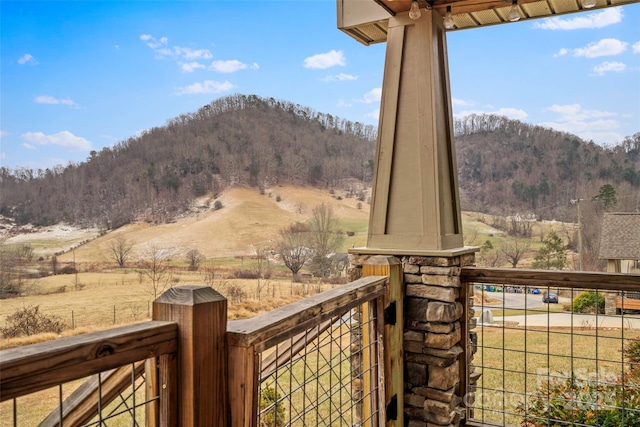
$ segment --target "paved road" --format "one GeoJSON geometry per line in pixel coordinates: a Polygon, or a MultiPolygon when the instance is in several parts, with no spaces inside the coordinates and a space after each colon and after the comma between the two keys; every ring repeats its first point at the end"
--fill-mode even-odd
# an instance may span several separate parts
{"type": "Polygon", "coordinates": [[[517,316],[498,317],[494,317],[494,321],[499,323],[503,321],[514,322],[518,322],[518,326],[523,327],[549,327],[558,327],[593,328],[618,328],[640,330],[640,316],[635,316],[627,315],[623,316],[607,315],[598,315],[567,313],[551,313],[547,314],[537,314],[517,316]]]}
{"type": "Polygon", "coordinates": [[[529,309],[538,308],[544,306],[542,299],[542,294],[507,293],[497,292],[485,292],[486,296],[495,300],[503,301],[503,304],[501,303],[495,305],[488,305],[483,307],[477,306],[473,308],[477,311],[488,308],[490,309],[494,308],[499,309],[503,308],[514,309],[529,309]]]}
{"type": "MultiPolygon", "coordinates": [[[[519,327],[562,327],[589,328],[619,328],[640,330],[640,315],[627,315],[623,316],[579,314],[567,312],[561,313],[551,312],[549,313],[532,314],[502,317],[494,317],[493,319],[497,326],[504,321],[517,322],[519,327]]],[[[474,307],[477,313],[490,309],[539,309],[547,306],[542,301],[542,295],[492,292],[494,293],[487,293],[492,299],[504,301],[494,306],[474,307]]],[[[560,298],[559,304],[565,304],[570,303],[570,298],[560,298]]]]}

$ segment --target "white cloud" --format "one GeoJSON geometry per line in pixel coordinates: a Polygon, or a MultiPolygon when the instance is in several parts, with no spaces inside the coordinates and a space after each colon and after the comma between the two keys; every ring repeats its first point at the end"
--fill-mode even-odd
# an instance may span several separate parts
{"type": "Polygon", "coordinates": [[[368,104],[376,102],[380,102],[381,98],[382,90],[381,88],[374,88],[365,94],[363,98],[356,101],[363,103],[368,104]]]}
{"type": "Polygon", "coordinates": [[[589,119],[596,119],[615,116],[615,113],[596,110],[586,110],[579,104],[559,105],[555,104],[542,110],[554,112],[560,115],[559,120],[564,122],[577,121],[583,121],[589,119]]]}
{"type": "Polygon", "coordinates": [[[197,69],[202,69],[206,67],[204,65],[194,61],[195,62],[183,63],[181,65],[181,70],[184,72],[192,72],[197,69]]]}
{"type": "Polygon", "coordinates": [[[26,143],[22,143],[21,146],[26,149],[31,150],[36,150],[36,147],[30,144],[26,143]]]}
{"type": "Polygon", "coordinates": [[[335,66],[346,66],[346,61],[344,55],[342,51],[332,50],[326,53],[318,54],[308,57],[304,61],[304,67],[314,69],[324,69],[329,68],[335,66]]]}
{"type": "Polygon", "coordinates": [[[340,73],[336,75],[330,75],[323,78],[321,80],[326,82],[337,81],[346,81],[357,80],[358,78],[359,77],[355,76],[348,74],[344,73],[340,73]]]}
{"type": "Polygon", "coordinates": [[[340,107],[352,107],[353,105],[354,104],[347,103],[342,99],[341,98],[338,102],[337,106],[340,107]]]}
{"type": "Polygon", "coordinates": [[[611,112],[585,109],[579,104],[571,104],[567,105],[553,105],[543,110],[557,113],[559,116],[555,121],[540,123],[540,125],[567,132],[573,133],[586,140],[593,140],[599,143],[604,143],[621,140],[624,138],[616,132],[620,127],[619,122],[613,118],[617,114],[611,112]]]}
{"type": "Polygon", "coordinates": [[[586,29],[601,28],[621,22],[623,16],[621,8],[609,8],[599,12],[595,12],[571,18],[556,17],[545,19],[540,22],[535,22],[533,26],[535,28],[549,30],[567,30],[586,29]]]}
{"type": "Polygon", "coordinates": [[[628,43],[615,39],[607,38],[608,39],[603,39],[598,42],[593,42],[582,48],[574,49],[573,52],[574,56],[579,57],[583,56],[588,58],[592,58],[604,56],[612,56],[617,55],[625,51],[628,43]]]}
{"type": "Polygon", "coordinates": [[[74,101],[70,99],[66,98],[67,99],[59,99],[51,96],[45,95],[41,95],[43,96],[38,96],[35,98],[35,102],[39,104],[48,104],[59,105],[57,104],[73,106],[76,105],[74,101]]]}
{"type": "MultiPolygon", "coordinates": [[[[157,59],[170,58],[190,62],[203,59],[209,59],[214,57],[208,49],[194,49],[187,47],[176,46],[170,47],[168,45],[168,37],[162,37],[158,39],[148,34],[144,34],[140,36],[140,40],[144,41],[147,46],[153,50],[157,59]]],[[[177,63],[182,66],[182,61],[177,63]]]]}
{"type": "Polygon", "coordinates": [[[84,138],[73,135],[71,132],[65,130],[54,134],[47,135],[41,132],[28,132],[21,135],[22,139],[28,143],[32,143],[40,145],[54,145],[79,151],[88,151],[92,149],[92,146],[90,142],[84,138]]]}
{"type": "Polygon", "coordinates": [[[145,41],[147,46],[154,50],[159,48],[167,44],[168,40],[168,38],[167,37],[163,37],[159,39],[159,40],[152,36],[148,34],[144,34],[140,36],[140,40],[145,41]]]}
{"type": "Polygon", "coordinates": [[[468,101],[456,98],[452,98],[452,106],[456,107],[459,106],[470,106],[474,105],[474,102],[472,101],[468,101]]]}
{"type": "Polygon", "coordinates": [[[27,53],[18,59],[18,63],[22,65],[28,64],[32,65],[36,65],[38,63],[37,62],[33,56],[31,54],[27,53]]]}
{"type": "Polygon", "coordinates": [[[173,49],[176,56],[178,56],[186,60],[207,59],[213,58],[210,51],[206,49],[196,49],[196,50],[186,47],[175,46],[173,49]]]}
{"type": "Polygon", "coordinates": [[[636,54],[640,53],[640,40],[632,45],[632,50],[634,54],[636,54]]]}
{"type": "Polygon", "coordinates": [[[618,62],[608,62],[606,61],[594,67],[594,73],[601,76],[608,72],[619,72],[623,71],[627,69],[626,64],[618,62]]]}
{"type": "Polygon", "coordinates": [[[254,69],[258,69],[259,67],[257,63],[255,63],[250,66],[240,61],[236,60],[216,60],[218,61],[213,61],[209,68],[211,70],[216,71],[222,73],[232,73],[241,70],[246,69],[250,67],[254,69]]]}
{"type": "Polygon", "coordinates": [[[221,82],[214,81],[210,80],[207,80],[201,83],[195,83],[191,85],[183,87],[178,88],[175,93],[176,95],[197,94],[219,93],[229,91],[235,87],[233,84],[227,81],[221,82]]]}
{"type": "Polygon", "coordinates": [[[9,135],[10,134],[6,131],[2,130],[0,132],[0,138],[4,137],[9,135]]]}
{"type": "Polygon", "coordinates": [[[563,56],[569,53],[570,51],[569,49],[565,48],[561,48],[559,52],[558,53],[553,55],[555,57],[563,56]]]}
{"type": "Polygon", "coordinates": [[[380,110],[379,108],[377,109],[364,115],[364,117],[378,120],[380,115],[380,110]]]}

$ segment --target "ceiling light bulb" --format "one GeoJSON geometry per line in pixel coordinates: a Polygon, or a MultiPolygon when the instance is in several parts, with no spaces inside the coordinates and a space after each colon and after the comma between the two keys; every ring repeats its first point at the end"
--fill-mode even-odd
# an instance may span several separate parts
{"type": "Polygon", "coordinates": [[[444,25],[446,29],[453,29],[455,26],[451,13],[451,6],[447,6],[446,13],[444,20],[444,25]]]}
{"type": "Polygon", "coordinates": [[[411,7],[410,6],[409,16],[412,20],[416,20],[420,18],[421,14],[419,6],[417,0],[412,0],[411,7]]]}
{"type": "Polygon", "coordinates": [[[518,8],[517,4],[517,0],[512,0],[512,4],[508,17],[509,21],[514,22],[518,21],[521,17],[518,8]]]}
{"type": "Polygon", "coordinates": [[[583,0],[582,3],[583,7],[586,9],[593,8],[596,4],[597,3],[596,0],[583,0]]]}

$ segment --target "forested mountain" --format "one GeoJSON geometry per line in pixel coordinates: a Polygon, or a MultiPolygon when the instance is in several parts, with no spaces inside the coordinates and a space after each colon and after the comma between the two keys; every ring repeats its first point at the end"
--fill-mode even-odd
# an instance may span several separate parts
{"type": "Polygon", "coordinates": [[[590,201],[600,193],[600,189],[606,185],[612,186],[617,196],[615,206],[622,211],[634,211],[640,207],[640,132],[631,137],[625,138],[621,144],[606,148],[591,142],[586,142],[574,135],[491,115],[471,115],[455,122],[456,146],[458,163],[459,181],[464,197],[463,205],[469,210],[484,212],[515,214],[532,213],[539,219],[553,219],[576,222],[576,209],[569,204],[571,200],[582,199],[590,201]]]}
{"type": "MultiPolygon", "coordinates": [[[[513,234],[527,236],[526,218],[542,219],[578,223],[582,228],[583,258],[587,269],[597,269],[602,218],[605,211],[636,212],[640,210],[640,132],[613,147],[602,147],[592,142],[586,142],[573,135],[500,117],[498,116],[470,116],[455,122],[456,142],[462,209],[495,214],[503,223],[494,225],[513,234]]],[[[578,237],[576,228],[573,233],[563,236],[571,249],[576,249],[578,237]]]]}
{"type": "Polygon", "coordinates": [[[165,221],[189,208],[194,198],[207,194],[215,195],[228,186],[237,184],[264,187],[285,183],[320,186],[335,186],[342,180],[350,178],[367,181],[371,179],[376,134],[373,126],[350,122],[288,102],[254,96],[235,95],[215,100],[194,113],[182,115],[168,121],[165,126],[150,129],[141,135],[92,153],[86,162],[42,170],[21,169],[12,171],[5,168],[0,169],[0,214],[14,218],[19,223],[46,225],[63,221],[76,224],[114,228],[136,219],[165,221]]]}
{"type": "MultiPolygon", "coordinates": [[[[258,189],[280,184],[298,184],[327,188],[342,187],[355,180],[368,184],[372,177],[376,131],[374,127],[344,120],[289,102],[244,95],[235,95],[215,100],[194,112],[171,119],[166,124],[90,155],[86,162],[42,170],[0,168],[0,214],[13,218],[19,223],[46,225],[63,221],[72,224],[113,228],[134,220],[166,221],[190,208],[195,197],[217,194],[231,185],[248,185],[258,189]]],[[[640,205],[640,132],[626,139],[618,146],[606,148],[580,139],[573,135],[496,116],[472,115],[455,122],[457,159],[463,209],[502,214],[534,214],[536,218],[576,221],[577,213],[570,200],[582,199],[585,218],[602,212],[603,204],[600,191],[607,184],[613,189],[616,203],[607,200],[606,209],[634,212],[640,205]]]]}

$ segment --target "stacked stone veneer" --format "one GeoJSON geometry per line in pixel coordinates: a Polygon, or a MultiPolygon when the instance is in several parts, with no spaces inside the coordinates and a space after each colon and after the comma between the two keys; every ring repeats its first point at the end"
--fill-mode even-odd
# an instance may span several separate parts
{"type": "MultiPolygon", "coordinates": [[[[402,257],[405,290],[404,307],[404,354],[405,388],[404,403],[405,423],[410,427],[460,426],[464,424],[465,410],[464,404],[473,405],[473,393],[479,374],[473,371],[470,363],[475,351],[477,339],[475,332],[470,331],[468,341],[462,338],[462,322],[469,322],[469,329],[476,327],[472,322],[473,312],[470,308],[467,319],[464,314],[461,298],[461,284],[460,277],[461,267],[474,265],[475,253],[451,257],[407,256],[402,257]],[[469,363],[470,378],[468,390],[461,390],[460,363],[469,363]],[[465,340],[468,344],[465,352],[465,340]]],[[[370,256],[352,253],[350,257],[350,277],[353,281],[361,276],[362,266],[370,256]]]]}

